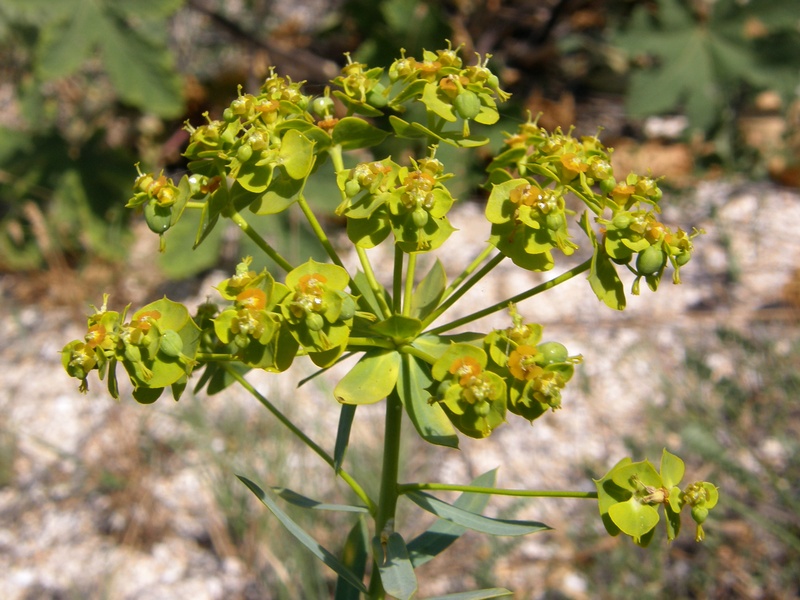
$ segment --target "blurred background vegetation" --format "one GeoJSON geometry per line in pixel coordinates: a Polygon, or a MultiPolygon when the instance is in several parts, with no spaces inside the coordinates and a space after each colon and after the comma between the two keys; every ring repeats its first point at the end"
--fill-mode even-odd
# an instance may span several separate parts
{"type": "MultiPolygon", "coordinates": [[[[239,86],[255,89],[274,65],[280,73],[307,82],[310,93],[321,93],[349,51],[356,61],[388,65],[402,46],[412,57],[449,39],[463,47],[463,56],[490,52],[504,86],[515,94],[505,113],[513,121],[542,112],[541,124],[547,127],[576,125],[593,134],[600,125],[608,142],[627,135],[640,142],[648,138],[657,154],[665,144],[681,144],[671,167],[684,177],[714,165],[797,183],[797,105],[800,1],[670,0],[524,0],[510,1],[356,0],[283,2],[279,0],[136,0],[122,3],[111,0],[0,0],[0,96],[4,109],[0,115],[0,272],[85,268],[90,262],[119,263],[131,249],[130,212],[122,208],[134,177],[133,162],[140,161],[144,169],[180,171],[184,121],[201,122],[205,111],[217,118],[239,86]],[[654,115],[669,119],[645,121],[654,115]]],[[[169,251],[160,264],[169,278],[187,277],[215,265],[221,253],[221,235],[192,256],[192,260],[175,261],[169,251]]],[[[291,235],[297,245],[307,243],[299,224],[273,226],[272,236],[291,235]]],[[[482,165],[465,165],[463,180],[471,184],[479,179],[482,165]]],[[[170,236],[190,235],[188,222],[170,236]]],[[[502,122],[493,137],[501,140],[502,122]]]]}
{"type": "MultiPolygon", "coordinates": [[[[464,46],[462,54],[491,53],[503,86],[515,95],[491,138],[499,141],[508,124],[542,112],[540,124],[600,134],[621,159],[632,155],[677,186],[691,186],[701,178],[737,176],[800,187],[800,0],[441,0],[128,0],[0,0],[0,276],[14,279],[17,298],[63,303],[79,289],[64,282],[81,281],[79,301],[93,300],[117,278],[129,276],[122,267],[135,245],[141,218],[122,207],[131,193],[137,160],[144,170],[182,172],[183,121],[201,122],[205,111],[217,118],[240,86],[255,90],[273,66],[319,94],[344,61],[344,51],[363,63],[389,64],[402,46],[412,56],[441,47],[445,38],[464,46]]],[[[648,561],[630,544],[607,545],[588,525],[577,523],[570,535],[587,547],[579,567],[593,584],[588,597],[787,598],[800,596],[800,414],[800,344],[796,313],[787,321],[755,325],[748,334],[720,328],[688,339],[681,378],[663,376],[669,412],[661,407],[647,425],[655,440],[677,431],[676,448],[690,451],[708,471],[702,478],[721,483],[727,504],[719,527],[700,550],[690,539],[648,551],[648,561]],[[719,370],[720,348],[729,368],[719,370]]],[[[181,414],[193,433],[172,441],[170,449],[150,448],[148,456],[191,446],[210,473],[226,523],[224,536],[247,561],[256,561],[254,530],[242,526],[265,516],[246,503],[247,492],[222,477],[231,467],[205,446],[216,435],[229,446],[245,437],[274,435],[266,423],[231,416],[215,424],[190,409],[181,414]]],[[[167,236],[167,252],[159,259],[164,278],[185,280],[249,252],[245,241],[219,236],[179,262],[171,252],[195,234],[188,219],[167,236]]],[[[266,220],[258,225],[281,247],[291,246],[298,257],[315,253],[300,221],[288,213],[285,221],[266,220]]],[[[101,472],[92,486],[112,498],[128,497],[137,480],[128,473],[101,472]]],[[[314,597],[325,584],[318,576],[306,578],[300,591],[275,566],[277,597],[314,597]]],[[[483,164],[460,165],[458,197],[476,197],[483,164]]],[[[0,488],[13,481],[14,436],[0,436],[0,488]]],[[[633,455],[659,456],[661,449],[630,440],[633,455]]],[[[292,554],[285,569],[291,572],[304,562],[292,554]]],[[[800,306],[796,288],[791,305],[800,306]]]]}

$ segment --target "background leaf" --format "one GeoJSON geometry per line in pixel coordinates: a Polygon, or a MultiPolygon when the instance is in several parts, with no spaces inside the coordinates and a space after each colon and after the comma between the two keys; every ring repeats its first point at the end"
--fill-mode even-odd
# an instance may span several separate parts
{"type": "Polygon", "coordinates": [[[362,592],[367,593],[366,588],[361,580],[332,554],[315,540],[286,514],[280,508],[269,495],[253,482],[242,476],[237,475],[237,478],[245,484],[268,509],[272,512],[290,533],[325,564],[350,584],[362,592]]]}

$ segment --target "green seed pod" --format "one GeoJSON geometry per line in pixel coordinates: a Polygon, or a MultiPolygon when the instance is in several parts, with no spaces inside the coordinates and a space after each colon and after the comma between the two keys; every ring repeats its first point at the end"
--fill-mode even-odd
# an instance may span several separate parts
{"type": "Polygon", "coordinates": [[[160,344],[159,349],[167,356],[175,358],[179,357],[183,350],[183,340],[177,332],[173,330],[165,330],[160,339],[160,344]]]}
{"type": "Polygon", "coordinates": [[[355,302],[351,296],[342,293],[342,303],[340,312],[339,317],[340,320],[346,321],[353,318],[356,310],[356,306],[355,302]]]}
{"type": "Polygon", "coordinates": [[[478,401],[474,406],[474,410],[476,414],[481,417],[487,417],[491,410],[491,406],[490,402],[484,401],[478,401]]]}
{"type": "Polygon", "coordinates": [[[551,341],[553,342],[546,342],[538,345],[537,350],[543,355],[545,364],[564,363],[568,357],[568,350],[562,343],[551,341]]]}
{"type": "Polygon", "coordinates": [[[224,121],[229,123],[234,121],[238,118],[237,117],[236,113],[229,107],[223,110],[223,119],[224,121]]]}
{"type": "Polygon", "coordinates": [[[242,144],[237,151],[237,159],[242,163],[249,161],[253,154],[253,150],[252,147],[246,144],[242,144]]]}
{"type": "Polygon", "coordinates": [[[708,515],[708,509],[702,506],[693,506],[691,510],[691,515],[693,520],[698,524],[702,524],[706,519],[708,515]]]}
{"type": "Polygon", "coordinates": [[[564,216],[562,213],[553,211],[547,214],[546,219],[546,227],[552,231],[558,231],[564,224],[564,216]]]}
{"type": "Polygon", "coordinates": [[[144,212],[145,220],[150,230],[158,234],[162,234],[168,230],[171,225],[171,209],[160,205],[154,198],[144,205],[144,212]]]}
{"type": "Polygon", "coordinates": [[[630,213],[626,212],[619,212],[613,217],[612,224],[615,229],[626,229],[630,224],[632,220],[630,213]]]}
{"type": "Polygon", "coordinates": [[[345,184],[345,193],[348,198],[352,198],[356,196],[361,190],[361,186],[357,180],[353,179],[349,179],[345,184]]]}
{"type": "Polygon", "coordinates": [[[424,227],[427,223],[429,218],[429,214],[425,209],[421,207],[416,207],[412,213],[412,219],[416,227],[420,228],[424,227]]]}
{"type": "Polygon", "coordinates": [[[614,177],[608,177],[608,178],[601,180],[599,186],[602,192],[608,195],[610,195],[617,185],[617,182],[614,177]]]}
{"type": "Polygon", "coordinates": [[[127,360],[134,363],[141,362],[142,359],[140,347],[134,344],[130,343],[124,343],[124,355],[127,360]]]}
{"type": "Polygon", "coordinates": [[[332,111],[334,106],[334,102],[331,98],[323,96],[314,99],[311,103],[311,111],[321,117],[327,117],[332,111]]]}
{"type": "Polygon", "coordinates": [[[311,331],[320,331],[324,326],[324,321],[323,316],[317,313],[311,312],[306,315],[305,320],[305,324],[307,328],[311,331]]]}
{"type": "Polygon", "coordinates": [[[666,256],[662,249],[658,246],[650,246],[638,254],[636,265],[637,272],[641,275],[653,275],[659,272],[663,268],[666,263],[666,256]]]}
{"type": "Polygon", "coordinates": [[[473,92],[469,90],[462,90],[453,101],[453,107],[457,115],[463,119],[473,119],[480,113],[481,107],[481,103],[479,97],[473,92]]]}
{"type": "Polygon", "coordinates": [[[675,256],[675,263],[679,266],[683,266],[689,262],[691,258],[691,253],[688,251],[684,251],[675,256]]]}

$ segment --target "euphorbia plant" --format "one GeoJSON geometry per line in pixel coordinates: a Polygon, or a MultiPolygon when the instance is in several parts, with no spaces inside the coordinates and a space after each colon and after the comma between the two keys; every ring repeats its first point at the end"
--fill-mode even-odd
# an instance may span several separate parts
{"type": "MultiPolygon", "coordinates": [[[[108,310],[107,301],[90,316],[87,336],[64,347],[63,366],[86,390],[88,373],[96,369],[114,398],[119,398],[116,367],[121,363],[133,386],[133,397],[144,404],[156,401],[168,386],[177,401],[194,373],[200,374],[194,390],[214,394],[239,383],[327,463],[354,490],[358,505],[332,507],[357,513],[339,558],[319,545],[283,512],[273,491],[239,477],[302,543],[338,574],[336,598],[411,598],[417,591],[414,569],[443,551],[468,528],[496,535],[520,535],[548,529],[539,522],[496,520],[481,515],[490,495],[541,496],[598,499],[602,518],[612,536],[622,531],[643,546],[650,542],[664,504],[670,541],[677,535],[682,507],[689,504],[694,521],[701,524],[718,499],[716,487],[701,481],[680,490],[684,462],[665,451],[660,474],[647,462],[622,461],[597,482],[597,493],[495,489],[493,471],[466,485],[399,482],[400,431],[406,418],[426,442],[457,449],[458,433],[484,439],[515,415],[531,422],[562,406],[562,393],[581,359],[557,341],[545,340],[542,326],[525,320],[516,305],[585,272],[597,298],[613,309],[625,308],[625,292],[617,269],[628,269],[635,275],[634,294],[642,278],[654,292],[668,269],[677,284],[680,270],[691,258],[693,233],[670,229],[658,220],[661,192],[654,178],[632,174],[615,178],[608,151],[596,137],[576,138],[559,130],[549,133],[530,120],[520,125],[488,166],[486,217],[492,228],[485,246],[468,266],[450,280],[440,260],[418,279],[417,257],[444,247],[457,230],[448,217],[456,200],[446,186],[451,176],[435,153],[445,143],[467,152],[488,142],[472,132],[473,124],[491,125],[499,120],[496,105],[508,98],[483,58],[466,67],[457,49],[447,48],[416,59],[402,55],[386,71],[350,61],[321,97],[309,98],[297,84],[272,72],[257,95],[240,93],[219,119],[188,128],[192,138],[186,151],[190,172],[176,183],[162,175],[139,173],[129,207],[142,207],[149,227],[163,237],[188,209],[202,213],[195,246],[223,219],[231,219],[286,273],[281,283],[265,270],[256,273],[248,256],[217,288],[220,301],[202,304],[193,318],[184,306],[164,298],[131,313],[108,310]],[[333,390],[342,410],[334,451],[323,449],[246,380],[250,368],[282,373],[302,354],[324,369],[353,354],[359,359],[333,390]],[[575,232],[587,236],[592,256],[539,286],[447,322],[447,310],[507,257],[523,270],[553,270],[557,256],[576,252],[575,232]],[[380,489],[367,490],[344,468],[356,407],[382,401],[387,403],[380,489]],[[332,261],[292,264],[248,223],[247,213],[276,214],[297,204],[332,261]],[[361,270],[349,272],[325,233],[304,190],[326,160],[331,160],[341,201],[335,212],[344,218],[361,270]],[[403,496],[440,518],[430,531],[407,542],[395,517],[397,502],[403,496]],[[375,147],[391,135],[422,151],[409,159],[385,156],[346,166],[346,151],[375,147]],[[382,243],[394,247],[393,276],[388,290],[376,278],[369,251],[382,243]],[[509,327],[481,333],[451,331],[493,313],[509,310],[509,327]],[[452,505],[428,493],[439,489],[463,492],[452,505]],[[402,118],[416,112],[423,120],[402,118]]],[[[489,598],[510,594],[497,588],[450,597],[489,598]]],[[[284,492],[277,493],[289,503],[302,497],[284,492]]]]}

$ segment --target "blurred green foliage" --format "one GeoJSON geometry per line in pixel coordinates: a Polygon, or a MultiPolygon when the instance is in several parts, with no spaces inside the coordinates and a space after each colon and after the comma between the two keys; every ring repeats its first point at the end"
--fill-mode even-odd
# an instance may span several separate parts
{"type": "MultiPolygon", "coordinates": [[[[654,2],[637,2],[628,18],[609,30],[610,42],[626,51],[633,64],[626,93],[626,108],[629,115],[639,117],[677,112],[687,115],[690,133],[723,141],[732,136],[737,116],[752,100],[755,92],[768,90],[779,92],[786,108],[795,96],[800,80],[800,2],[796,0],[781,1],[761,0],[742,2],[735,0],[658,0],[654,2]]],[[[728,156],[734,148],[727,148],[728,156]]]]}

